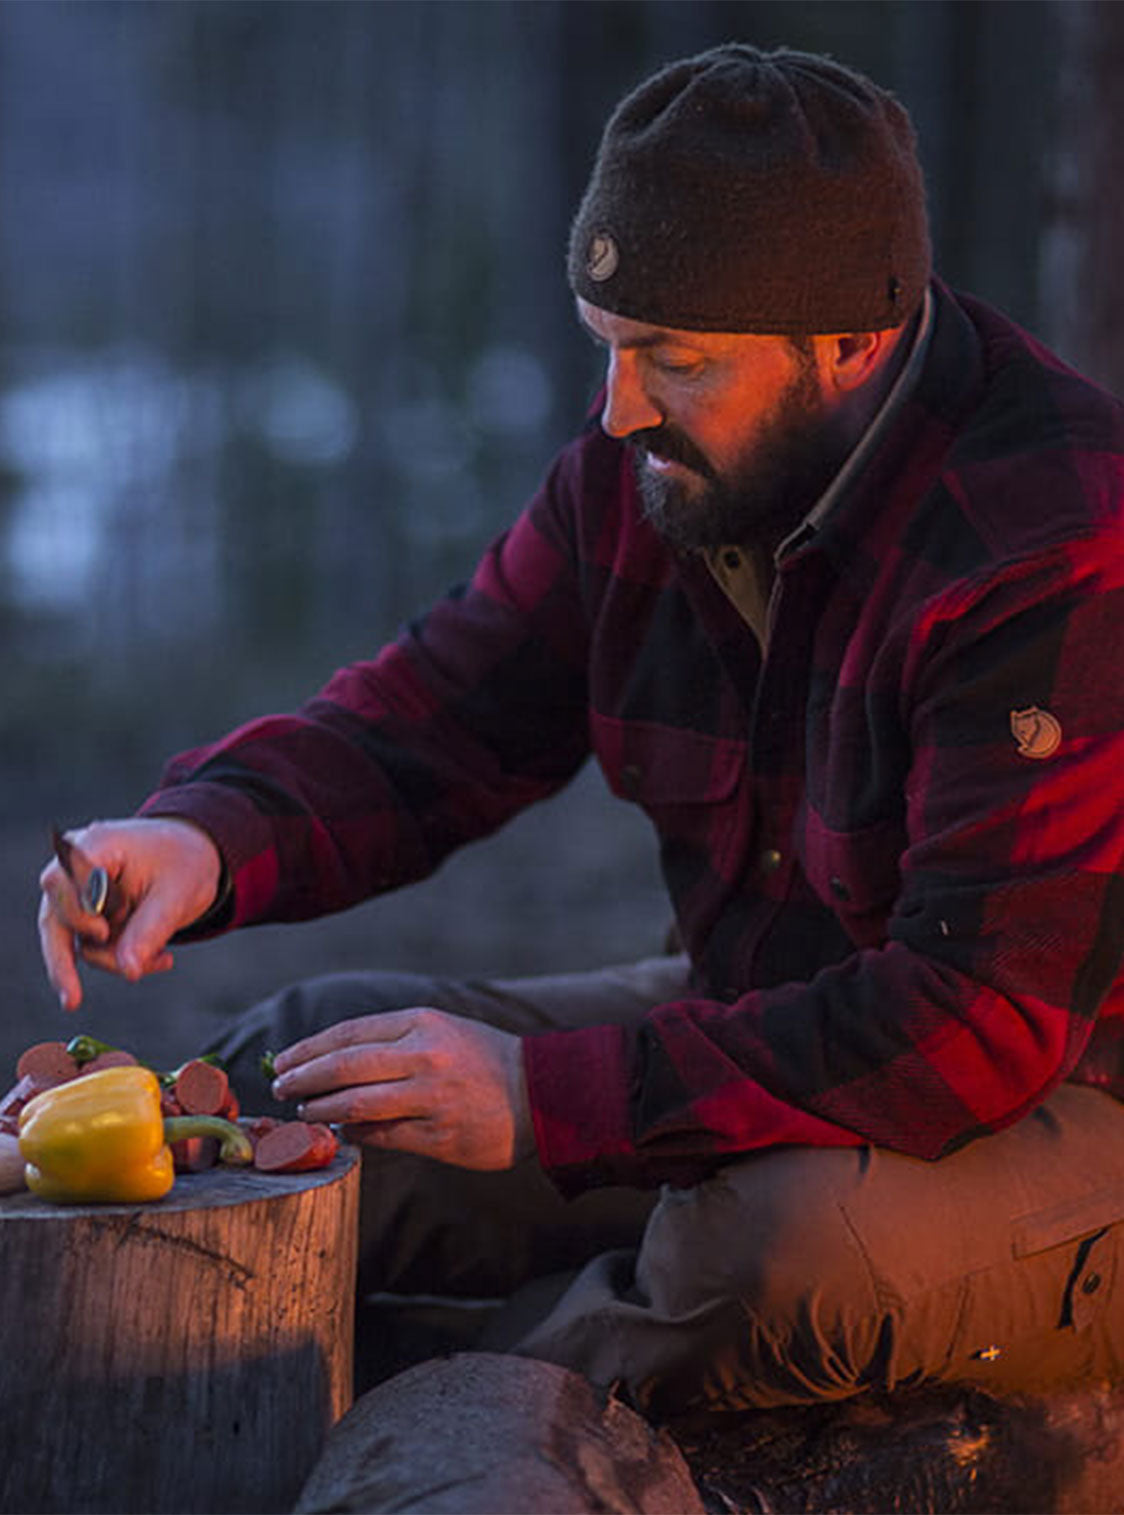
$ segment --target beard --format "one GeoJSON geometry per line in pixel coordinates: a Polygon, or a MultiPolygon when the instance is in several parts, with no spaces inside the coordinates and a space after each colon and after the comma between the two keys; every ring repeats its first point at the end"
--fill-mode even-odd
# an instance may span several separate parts
{"type": "Polygon", "coordinates": [[[690,551],[753,543],[773,547],[798,525],[838,472],[849,447],[826,411],[810,357],[805,357],[797,374],[760,427],[755,439],[727,472],[721,475],[685,433],[665,424],[633,434],[628,440],[637,450],[634,460],[645,516],[672,548],[690,551]],[[697,477],[691,480],[659,476],[643,463],[642,451],[683,464],[697,477]]]}

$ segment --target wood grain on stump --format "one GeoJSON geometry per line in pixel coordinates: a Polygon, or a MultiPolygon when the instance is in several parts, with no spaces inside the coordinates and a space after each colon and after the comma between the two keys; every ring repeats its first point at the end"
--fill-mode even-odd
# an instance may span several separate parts
{"type": "Polygon", "coordinates": [[[6,1289],[0,1318],[0,1510],[16,1512],[257,1512],[289,1510],[330,1429],[351,1403],[359,1163],[355,1149],[345,1148],[328,1169],[290,1176],[226,1169],[180,1176],[167,1199],[146,1205],[54,1206],[26,1194],[0,1199],[0,1272],[6,1289]]]}

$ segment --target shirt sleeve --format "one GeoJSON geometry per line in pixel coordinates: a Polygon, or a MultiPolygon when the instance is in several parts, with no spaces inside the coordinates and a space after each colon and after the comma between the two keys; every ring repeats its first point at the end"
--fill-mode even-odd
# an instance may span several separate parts
{"type": "MultiPolygon", "coordinates": [[[[909,629],[902,665],[901,702],[910,751],[906,785],[907,846],[893,864],[901,879],[882,940],[810,979],[746,993],[731,1003],[699,997],[659,1006],[639,1025],[552,1033],[527,1041],[524,1062],[541,1156],[559,1185],[568,1192],[599,1183],[693,1182],[731,1156],[786,1143],[828,1146],[869,1142],[930,1160],[1024,1115],[1076,1066],[1097,1016],[1124,1013],[1119,981],[1124,942],[1124,656],[1124,556],[1103,537],[1075,542],[952,589],[929,604],[909,629]]],[[[815,844],[805,812],[796,846],[806,857],[815,844]]]]}
{"type": "Polygon", "coordinates": [[[211,834],[223,857],[232,888],[222,927],[307,918],[340,909],[429,874],[451,850],[493,831],[522,808],[554,792],[569,780],[588,754],[586,647],[588,635],[574,571],[571,460],[564,454],[527,510],[485,553],[469,585],[452,592],[373,659],[341,669],[318,694],[294,712],[252,721],[217,742],[175,757],[140,813],[190,819],[211,834]]]}

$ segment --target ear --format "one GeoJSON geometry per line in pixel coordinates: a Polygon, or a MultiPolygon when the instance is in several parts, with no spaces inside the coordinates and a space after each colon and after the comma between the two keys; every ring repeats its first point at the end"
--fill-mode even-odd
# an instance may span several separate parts
{"type": "Polygon", "coordinates": [[[838,392],[852,392],[862,387],[881,369],[897,345],[900,329],[852,333],[824,338],[827,345],[826,357],[830,380],[838,392]]]}

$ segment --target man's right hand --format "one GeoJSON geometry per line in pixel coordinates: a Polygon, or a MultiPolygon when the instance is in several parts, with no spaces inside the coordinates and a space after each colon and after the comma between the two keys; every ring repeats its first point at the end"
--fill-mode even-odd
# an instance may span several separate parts
{"type": "Polygon", "coordinates": [[[172,967],[172,957],[166,945],[174,934],[199,919],[215,901],[222,874],[222,861],[216,845],[200,828],[177,819],[137,818],[96,823],[66,834],[94,864],[105,868],[124,900],[124,918],[113,923],[84,909],[76,889],[57,861],[48,862],[40,876],[39,938],[47,975],[65,1010],[76,1010],[83,999],[77,959],[132,980],[172,967]]]}

